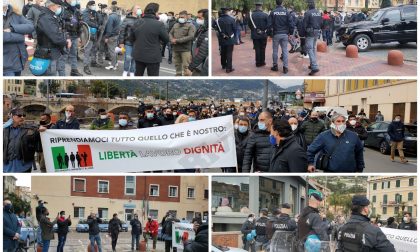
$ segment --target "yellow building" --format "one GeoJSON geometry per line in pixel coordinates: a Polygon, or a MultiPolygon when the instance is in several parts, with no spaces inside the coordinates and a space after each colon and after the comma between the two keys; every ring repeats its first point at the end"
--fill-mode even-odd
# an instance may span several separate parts
{"type": "Polygon", "coordinates": [[[23,96],[24,92],[24,80],[10,79],[5,79],[7,80],[3,80],[3,93],[9,95],[14,94],[12,95],[23,96]]]}
{"type": "Polygon", "coordinates": [[[413,219],[417,219],[417,180],[416,176],[402,176],[386,177],[376,176],[368,178],[368,185],[367,196],[371,203],[372,215],[380,216],[380,220],[385,220],[390,217],[397,217],[400,222],[404,212],[411,212],[413,219]]]}
{"type": "Polygon", "coordinates": [[[311,108],[319,106],[324,106],[325,100],[325,90],[326,80],[305,80],[303,85],[304,89],[303,91],[304,99],[304,107],[309,108],[311,108]]]}
{"type": "MultiPolygon", "coordinates": [[[[326,5],[328,10],[334,10],[337,4],[338,6],[338,10],[341,11],[350,11],[354,10],[357,11],[361,10],[365,8],[365,1],[367,0],[323,0],[323,4],[325,7],[326,5]]],[[[380,6],[380,1],[378,0],[369,0],[368,4],[368,8],[371,9],[378,9],[380,6]]]]}
{"type": "Polygon", "coordinates": [[[402,119],[405,123],[412,123],[417,121],[417,84],[415,80],[327,80],[325,92],[325,106],[338,106],[343,107],[355,114],[359,113],[362,108],[369,119],[374,121],[376,113],[380,110],[384,117],[385,121],[391,121],[397,114],[401,115],[402,119]]]}

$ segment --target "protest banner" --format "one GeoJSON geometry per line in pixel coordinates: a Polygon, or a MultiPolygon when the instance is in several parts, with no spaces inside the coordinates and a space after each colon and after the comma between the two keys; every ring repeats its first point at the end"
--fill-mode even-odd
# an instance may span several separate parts
{"type": "Polygon", "coordinates": [[[192,242],[195,238],[195,233],[193,229],[193,224],[187,223],[174,223],[172,226],[172,246],[181,249],[185,248],[184,247],[184,241],[188,242],[188,241],[192,242]]]}
{"type": "Polygon", "coordinates": [[[387,228],[381,228],[381,229],[387,237],[390,242],[394,245],[396,252],[416,252],[417,250],[417,232],[418,231],[387,228]]]}
{"type": "Polygon", "coordinates": [[[141,129],[125,130],[47,130],[41,134],[43,152],[48,172],[137,172],[161,170],[192,169],[205,168],[236,167],[236,150],[232,115],[166,126],[141,129]]]}

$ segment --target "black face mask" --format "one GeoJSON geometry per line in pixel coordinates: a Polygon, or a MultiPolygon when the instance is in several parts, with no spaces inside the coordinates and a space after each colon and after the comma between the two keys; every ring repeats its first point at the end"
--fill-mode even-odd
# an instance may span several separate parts
{"type": "Polygon", "coordinates": [[[50,122],[49,121],[45,121],[41,120],[40,123],[40,125],[44,126],[49,124],[50,122]]]}
{"type": "Polygon", "coordinates": [[[165,117],[171,120],[172,119],[174,118],[173,114],[165,114],[165,117]]]}

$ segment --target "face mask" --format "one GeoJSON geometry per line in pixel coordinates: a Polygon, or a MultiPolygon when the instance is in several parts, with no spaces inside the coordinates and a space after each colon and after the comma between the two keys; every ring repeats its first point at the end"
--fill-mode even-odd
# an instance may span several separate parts
{"type": "Polygon", "coordinates": [[[258,128],[261,130],[266,130],[267,128],[264,122],[258,122],[258,128]]]}
{"type": "Polygon", "coordinates": [[[154,116],[154,114],[152,113],[147,113],[146,115],[148,119],[152,119],[154,116]]]}
{"type": "Polygon", "coordinates": [[[408,217],[403,217],[403,221],[407,223],[409,222],[408,217]]]}
{"type": "Polygon", "coordinates": [[[71,117],[71,112],[67,112],[66,110],[65,115],[65,116],[67,119],[71,117]]]}
{"type": "Polygon", "coordinates": [[[30,7],[33,3],[34,2],[28,2],[28,4],[30,7]]]}
{"type": "Polygon", "coordinates": [[[339,125],[335,125],[333,122],[331,125],[331,128],[337,131],[338,132],[343,133],[345,131],[346,127],[346,125],[344,124],[339,125]]]}
{"type": "Polygon", "coordinates": [[[138,9],[136,13],[138,15],[136,16],[141,16],[142,14],[142,10],[140,9],[138,9]]]}
{"type": "Polygon", "coordinates": [[[396,118],[395,120],[396,122],[400,122],[400,118],[396,118]]]}
{"type": "Polygon", "coordinates": [[[245,113],[239,113],[239,116],[245,116],[245,113]]]}
{"type": "Polygon", "coordinates": [[[313,121],[315,121],[319,118],[315,117],[312,117],[310,119],[313,121]]]}
{"type": "Polygon", "coordinates": [[[189,116],[188,121],[192,122],[190,121],[196,121],[196,118],[190,117],[189,116]]]}
{"type": "Polygon", "coordinates": [[[350,125],[354,126],[355,124],[356,126],[356,120],[351,120],[349,121],[350,125]]]}
{"type": "Polygon", "coordinates": [[[61,14],[62,10],[61,6],[60,8],[55,11],[55,15],[58,16],[61,14]]]}
{"type": "Polygon", "coordinates": [[[100,119],[107,119],[107,115],[100,115],[100,119]]]}
{"type": "Polygon", "coordinates": [[[186,22],[185,18],[179,18],[178,21],[180,24],[184,24],[186,22]]]}
{"type": "Polygon", "coordinates": [[[298,125],[294,124],[292,126],[291,124],[292,131],[295,131],[298,127],[298,125]]]}
{"type": "Polygon", "coordinates": [[[77,5],[77,1],[73,0],[72,0],[70,5],[73,7],[75,7],[77,5]]]}
{"type": "Polygon", "coordinates": [[[271,145],[276,145],[277,143],[277,142],[276,138],[272,135],[270,135],[269,140],[271,145]]]}
{"type": "Polygon", "coordinates": [[[251,222],[253,222],[253,218],[249,218],[247,219],[251,222]]]}
{"type": "Polygon", "coordinates": [[[176,116],[178,114],[175,112],[173,112],[173,116],[176,116]]]}
{"type": "Polygon", "coordinates": [[[237,125],[236,123],[234,126],[235,129],[238,129],[239,127],[238,123],[237,125]]]}
{"type": "Polygon", "coordinates": [[[200,19],[197,19],[196,22],[198,25],[203,25],[204,24],[204,20],[200,19]]]}
{"type": "Polygon", "coordinates": [[[148,219],[149,223],[151,220],[152,219],[148,219]]]}
{"type": "Polygon", "coordinates": [[[239,130],[240,133],[244,133],[248,131],[248,127],[244,126],[239,126],[238,130],[239,130]]]}
{"type": "Polygon", "coordinates": [[[4,207],[7,212],[11,212],[12,206],[12,204],[6,204],[5,207],[4,207]]]}
{"type": "Polygon", "coordinates": [[[172,20],[174,18],[172,16],[168,16],[168,20],[172,20]]]}
{"type": "Polygon", "coordinates": [[[46,121],[40,121],[40,125],[47,125],[49,123],[46,121]]]}
{"type": "Polygon", "coordinates": [[[96,11],[96,6],[90,6],[89,9],[93,11],[96,11]]]}
{"type": "Polygon", "coordinates": [[[123,126],[123,127],[127,125],[128,123],[127,119],[119,119],[119,125],[123,126]]]}
{"type": "Polygon", "coordinates": [[[287,113],[284,115],[288,116],[291,114],[287,113]]]}

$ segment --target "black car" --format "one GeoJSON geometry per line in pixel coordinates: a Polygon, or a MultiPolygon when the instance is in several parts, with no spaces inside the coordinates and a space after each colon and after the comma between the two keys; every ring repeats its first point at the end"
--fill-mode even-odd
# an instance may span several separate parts
{"type": "Polygon", "coordinates": [[[381,43],[398,42],[401,44],[405,44],[409,42],[417,42],[417,22],[416,18],[417,12],[417,5],[401,5],[399,6],[391,7],[380,9],[372,14],[364,21],[357,22],[344,25],[338,30],[340,41],[346,46],[352,44],[356,45],[361,53],[370,49],[372,43],[381,43]]]}
{"type": "MultiPolygon", "coordinates": [[[[391,149],[390,142],[390,138],[387,132],[388,127],[391,122],[375,122],[367,127],[368,137],[364,142],[365,146],[373,147],[379,149],[382,154],[386,155],[390,154],[391,149]]],[[[404,153],[413,155],[417,155],[417,126],[412,124],[405,124],[405,137],[403,145],[404,153]]]]}

